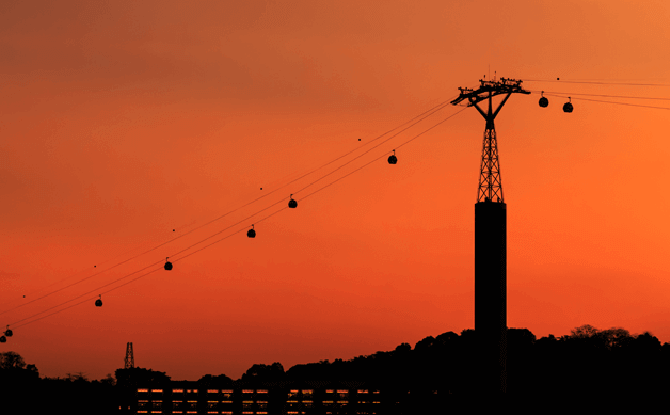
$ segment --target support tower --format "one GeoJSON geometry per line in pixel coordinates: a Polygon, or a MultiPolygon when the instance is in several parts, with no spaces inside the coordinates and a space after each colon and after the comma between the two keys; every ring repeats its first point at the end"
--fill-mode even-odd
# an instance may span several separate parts
{"type": "Polygon", "coordinates": [[[507,381],[506,262],[506,206],[501,182],[496,133],[493,121],[512,93],[531,94],[520,87],[522,81],[502,78],[497,81],[480,80],[480,89],[459,88],[460,96],[451,102],[454,106],[466,99],[468,106],[474,106],[485,119],[485,127],[479,181],[477,200],[475,207],[475,332],[479,345],[478,355],[479,365],[479,392],[486,397],[507,393],[507,381]],[[505,95],[494,111],[493,96],[505,95]],[[483,110],[477,103],[488,98],[488,111],[483,110]]]}
{"type": "Polygon", "coordinates": [[[134,368],[134,358],[133,353],[132,342],[128,342],[127,345],[125,360],[125,369],[134,368]]]}

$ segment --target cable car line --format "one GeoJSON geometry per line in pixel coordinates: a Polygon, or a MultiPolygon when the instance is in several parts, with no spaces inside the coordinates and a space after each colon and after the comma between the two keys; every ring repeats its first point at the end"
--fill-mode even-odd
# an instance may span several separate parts
{"type": "MultiPolygon", "coordinates": [[[[161,260],[139,270],[116,279],[116,280],[96,288],[60,304],[53,306],[31,316],[17,321],[11,324],[20,327],[32,323],[70,308],[90,301],[90,298],[74,304],[33,320],[30,320],[53,309],[61,306],[116,283],[131,276],[161,263],[161,260]]],[[[274,206],[280,203],[284,203],[285,199],[277,202],[226,228],[176,253],[172,254],[173,257],[188,250],[201,243],[213,237],[222,233],[226,230],[250,219],[257,214],[274,206]]],[[[385,157],[385,154],[367,163],[353,171],[333,181],[327,185],[303,197],[302,200],[347,177],[369,165],[385,157]]],[[[203,246],[198,249],[172,261],[177,262],[203,250],[210,246],[229,238],[247,229],[243,228],[229,235],[203,246]]],[[[412,141],[431,130],[442,124],[454,116],[462,112],[468,108],[463,108],[462,110],[450,115],[438,123],[427,129],[419,133],[412,138],[395,147],[399,148],[412,141]]],[[[136,281],[145,276],[160,270],[160,267],[140,275],[122,284],[101,293],[108,293],[136,281]]],[[[288,207],[284,206],[265,217],[254,222],[257,223],[261,222],[269,218],[288,207]]]]}
{"type": "MultiPolygon", "coordinates": [[[[112,282],[60,304],[49,308],[41,312],[13,323],[14,324],[28,320],[52,309],[66,304],[92,292],[116,283],[122,280],[158,264],[161,260],[149,266],[120,278],[112,282]]],[[[217,235],[219,235],[232,227],[237,225],[251,218],[257,214],[285,201],[285,198],[274,204],[267,207],[253,214],[249,217],[214,234],[200,241],[195,243],[176,253],[173,256],[184,252],[217,235]]],[[[342,167],[363,156],[373,149],[385,143],[399,134],[427,117],[422,118],[417,122],[393,135],[393,136],[387,139],[346,163],[340,166],[332,172],[318,179],[310,184],[311,185],[333,173],[342,167]]],[[[362,169],[368,165],[387,156],[385,154],[365,164],[353,171],[333,181],[327,185],[303,197],[304,199],[330,186],[336,182],[345,178],[362,169]]],[[[232,234],[212,242],[196,250],[173,261],[176,262],[190,256],[203,250],[210,246],[222,241],[246,229],[246,228],[237,231],[232,234]]],[[[415,139],[443,123],[452,117],[467,109],[467,107],[447,117],[443,120],[396,147],[399,148],[415,139]]],[[[661,109],[670,109],[670,108],[647,106],[632,104],[623,102],[596,100],[584,98],[575,98],[589,101],[611,103],[622,105],[661,109]]],[[[105,293],[129,284],[145,276],[159,270],[155,269],[139,276],[125,283],[106,291],[105,293]]],[[[439,105],[423,113],[424,114],[431,112],[429,116],[442,109],[439,105]]],[[[256,223],[260,222],[270,217],[286,208],[283,207],[264,218],[256,221],[256,223]]],[[[85,300],[57,311],[49,315],[55,314],[66,309],[90,300],[85,300]]],[[[43,316],[39,318],[19,325],[19,327],[42,319],[48,316],[43,316]]],[[[554,93],[547,93],[547,95],[561,97],[563,96],[554,93]]],[[[258,200],[274,192],[274,191],[255,199],[258,200]]],[[[208,224],[221,218],[226,215],[224,215],[208,223],[208,224]]],[[[385,136],[383,135],[373,140],[374,141],[385,136]]],[[[325,166],[337,160],[336,159],[324,165],[325,166]]],[[[306,190],[307,186],[299,191],[306,190]]],[[[166,244],[167,242],[157,246],[158,247],[166,244]]],[[[244,207],[254,202],[241,206],[244,207]]],[[[345,157],[341,155],[338,159],[345,157]]],[[[351,154],[353,151],[346,154],[351,154]]]]}
{"type": "MultiPolygon", "coordinates": [[[[595,102],[599,102],[608,103],[627,106],[636,107],[648,108],[666,110],[670,110],[670,107],[662,107],[643,105],[629,103],[617,101],[598,100],[594,99],[584,98],[575,98],[575,99],[595,102]]],[[[564,98],[568,96],[563,95],[553,94],[544,93],[547,95],[564,98]]]]}
{"type": "MultiPolygon", "coordinates": [[[[41,292],[50,287],[74,277],[78,274],[86,270],[82,270],[60,280],[50,284],[42,288],[29,292],[28,295],[30,295],[41,292]]],[[[19,305],[0,312],[0,315],[5,314],[5,313],[29,304],[40,299],[42,299],[56,291],[54,291],[46,295],[19,305]]],[[[129,253],[137,250],[139,248],[134,248],[122,253],[117,255],[111,258],[98,263],[98,264],[93,266],[97,269],[97,265],[101,265],[121,256],[124,256],[129,253]]],[[[112,269],[121,264],[136,258],[138,256],[126,260],[121,262],[114,266],[101,271],[91,276],[85,278],[84,280],[112,269]]],[[[196,222],[191,222],[190,224],[181,226],[182,227],[191,226],[196,222]]],[[[27,297],[23,294],[23,298],[27,297]]]]}
{"type": "MultiPolygon", "coordinates": [[[[80,281],[81,282],[92,277],[122,264],[154,250],[161,246],[187,235],[197,229],[199,229],[218,220],[235,211],[247,206],[256,201],[275,192],[277,190],[274,191],[259,197],[253,201],[221,216],[205,224],[193,229],[185,234],[158,245],[150,250],[121,262],[114,266],[104,271],[99,272],[80,281]]],[[[414,118],[398,127],[389,131],[389,132],[401,127],[421,116],[430,112],[428,116],[422,118],[417,122],[395,134],[391,137],[379,144],[369,149],[364,153],[358,156],[352,160],[342,165],[330,173],[318,179],[314,182],[309,185],[311,185],[333,173],[344,166],[368,153],[368,152],[395,137],[402,132],[415,125],[419,122],[443,108],[442,104],[438,104],[438,105],[414,118]]],[[[373,162],[385,157],[386,155],[379,157],[374,160],[343,176],[335,180],[329,184],[303,197],[303,199],[312,195],[322,190],[327,187],[329,187],[336,182],[360,170],[373,162]]],[[[670,109],[670,108],[638,105],[622,102],[609,101],[588,99],[584,98],[575,98],[579,99],[597,102],[613,103],[615,104],[641,107],[659,109],[670,109]]],[[[447,117],[443,121],[424,131],[408,141],[395,147],[398,148],[417,138],[422,134],[436,127],[450,118],[466,109],[465,107],[464,109],[447,117]]],[[[59,305],[47,309],[30,317],[17,321],[22,322],[38,315],[42,314],[47,311],[82,297],[82,296],[91,293],[88,292],[59,305]]],[[[185,251],[215,236],[220,234],[234,225],[232,225],[203,240],[191,245],[187,248],[173,255],[176,255],[185,251]]],[[[118,279],[101,287],[105,287],[113,284],[119,281],[153,266],[157,264],[158,262],[141,269],[118,279]]],[[[189,256],[206,248],[207,247],[219,242],[224,239],[226,239],[232,235],[223,238],[205,246],[176,260],[174,262],[189,256]]],[[[318,170],[347,155],[353,153],[354,150],[346,154],[325,164],[309,173],[307,175],[318,170]]],[[[158,270],[153,270],[134,279],[120,286],[119,287],[127,285],[127,284],[136,280],[143,276],[158,270]]],[[[272,205],[253,214],[251,217],[279,203],[283,202],[283,200],[272,205]]],[[[52,294],[50,293],[37,299],[21,305],[19,307],[33,302],[52,294]]],[[[387,132],[372,140],[375,141],[383,137],[387,132]]],[[[57,290],[51,293],[57,292],[76,284],[71,284],[70,286],[57,290]]],[[[547,95],[561,97],[561,95],[549,93],[547,95]]],[[[301,177],[290,182],[287,185],[301,178],[306,176],[301,176],[301,177]]],[[[14,309],[10,309],[0,313],[3,314],[14,309]]],[[[268,216],[269,217],[282,210],[281,209],[268,216]]],[[[308,186],[307,186],[299,191],[305,190],[308,186]]],[[[113,290],[119,288],[117,287],[112,289],[113,290]]],[[[587,95],[586,93],[581,95],[587,95]]]]}
{"type": "Polygon", "coordinates": [[[670,84],[654,83],[637,83],[613,82],[591,81],[583,81],[551,80],[547,80],[525,79],[524,77],[523,82],[548,82],[569,83],[588,84],[611,85],[639,86],[657,86],[670,87],[670,84]]]}
{"type": "Polygon", "coordinates": [[[670,101],[670,98],[664,97],[651,97],[629,96],[614,95],[592,94],[577,93],[569,92],[554,92],[540,91],[528,90],[534,93],[543,92],[549,94],[553,94],[576,95],[588,96],[603,97],[618,98],[639,99],[662,100],[670,101]]]}
{"type": "MultiPolygon", "coordinates": [[[[294,192],[296,194],[301,192],[319,181],[341,169],[341,168],[362,157],[374,149],[389,141],[394,138],[399,134],[403,132],[422,121],[424,119],[430,116],[444,108],[450,105],[448,104],[435,110],[429,114],[420,119],[413,124],[399,131],[380,143],[368,149],[364,152],[345,163],[339,166],[334,170],[329,173],[324,175],[310,183],[306,186],[301,189],[294,192]]],[[[465,107],[461,112],[466,109],[465,107]]],[[[454,115],[459,112],[452,114],[454,115]]]]}
{"type": "MultiPolygon", "coordinates": [[[[175,241],[217,221],[245,207],[250,205],[263,198],[270,195],[294,182],[315,172],[352,153],[361,148],[361,145],[345,154],[332,160],[301,176],[289,182],[283,186],[256,198],[252,201],[228,212],[208,222],[194,228],[183,234],[159,244],[150,249],[118,263],[106,269],[93,274],[66,286],[50,292],[40,297],[5,310],[0,313],[2,315],[8,312],[30,304],[45,298],[52,294],[56,293],[81,283],[87,280],[103,273],[111,270],[123,264],[154,251],[160,247],[175,241]]],[[[450,100],[446,100],[421,113],[402,124],[363,144],[367,145],[408,124],[422,116],[420,120],[398,132],[392,138],[422,121],[445,107],[449,105],[450,100]]],[[[67,276],[64,280],[71,278],[67,276]]]]}
{"type": "MultiPolygon", "coordinates": [[[[447,121],[447,120],[464,111],[468,108],[466,107],[455,113],[450,115],[438,123],[431,127],[419,133],[414,137],[396,146],[396,149],[401,147],[405,145],[431,130],[447,121]]],[[[354,170],[346,175],[341,177],[337,179],[325,186],[303,197],[302,200],[330,186],[336,182],[360,170],[366,166],[381,159],[386,157],[387,153],[367,163],[355,170],[354,170]]]]}

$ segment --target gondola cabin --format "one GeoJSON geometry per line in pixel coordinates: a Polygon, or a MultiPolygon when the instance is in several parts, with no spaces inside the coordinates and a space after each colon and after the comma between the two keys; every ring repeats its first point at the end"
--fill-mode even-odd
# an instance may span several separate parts
{"type": "Polygon", "coordinates": [[[573,106],[571,103],[571,101],[564,103],[563,110],[564,112],[569,113],[573,112],[573,106]]]}
{"type": "MultiPolygon", "coordinates": [[[[289,208],[296,208],[297,206],[297,202],[291,197],[289,202],[288,204],[289,208]]],[[[291,195],[292,197],[292,194],[291,195]]]]}
{"type": "Polygon", "coordinates": [[[395,156],[395,150],[393,150],[394,152],[394,154],[389,157],[388,159],[388,163],[391,164],[396,164],[397,162],[397,157],[395,156]]]}
{"type": "Polygon", "coordinates": [[[167,259],[170,257],[166,257],[166,260],[164,267],[165,270],[172,270],[173,268],[173,266],[171,262],[167,261],[167,259]]]}

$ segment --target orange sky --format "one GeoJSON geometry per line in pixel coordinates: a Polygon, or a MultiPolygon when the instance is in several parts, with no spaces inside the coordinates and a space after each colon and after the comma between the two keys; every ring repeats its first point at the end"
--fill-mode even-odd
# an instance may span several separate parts
{"type": "MultiPolygon", "coordinates": [[[[181,234],[180,239],[48,297],[0,315],[0,325],[14,324],[14,334],[0,349],[16,351],[50,378],[80,371],[96,380],[122,366],[127,341],[133,341],[136,365],[165,371],[175,379],[196,380],[208,372],[237,378],[254,363],[291,365],[372,353],[445,332],[474,328],[474,213],[484,121],[472,107],[405,146],[397,146],[463,108],[448,107],[304,191],[296,192],[341,163],[333,164],[207,226],[187,232],[280,187],[323,164],[359,147],[345,162],[369,148],[371,140],[441,102],[457,97],[459,86],[475,87],[485,73],[520,79],[603,80],[607,82],[670,83],[667,52],[670,8],[668,1],[534,1],[501,2],[313,1],[267,2],[69,1],[0,4],[0,230],[0,312],[97,273],[181,234]],[[133,279],[139,273],[101,290],[97,288],[161,260],[277,202],[283,202],[208,241],[242,231],[174,264],[174,270],[155,272],[102,296],[103,308],[93,307],[97,294],[133,279]],[[14,323],[95,289],[75,302],[91,300],[30,324],[14,323]],[[395,148],[399,163],[392,166],[382,159],[301,201],[304,196],[395,148]],[[300,205],[256,222],[287,203],[291,192],[300,205]],[[254,222],[258,237],[247,239],[243,231],[254,222]]],[[[670,148],[667,130],[669,111],[576,100],[573,114],[562,113],[563,98],[550,97],[549,108],[539,108],[537,94],[512,96],[496,120],[502,179],[508,210],[508,326],[526,327],[538,336],[565,334],[586,322],[602,329],[620,325],[634,334],[649,330],[663,342],[670,341],[670,273],[667,266],[670,198],[663,185],[670,148]]],[[[670,87],[524,82],[530,91],[670,97],[670,87]]],[[[630,103],[670,107],[667,101],[619,99],[630,103]]]]}

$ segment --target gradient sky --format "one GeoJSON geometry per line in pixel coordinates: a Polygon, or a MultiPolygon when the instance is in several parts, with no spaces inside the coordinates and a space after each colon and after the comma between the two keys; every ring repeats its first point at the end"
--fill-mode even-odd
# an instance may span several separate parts
{"type": "MultiPolygon", "coordinates": [[[[6,2],[0,4],[0,308],[0,325],[12,324],[15,333],[0,349],[16,351],[52,378],[80,371],[97,380],[123,365],[126,342],[133,341],[136,366],[164,371],[177,380],[223,373],[235,379],[255,363],[292,365],[373,353],[444,332],[474,328],[474,216],[484,120],[472,107],[402,147],[397,146],[463,108],[449,106],[302,192],[297,191],[375,144],[370,141],[439,103],[457,97],[459,86],[475,87],[485,74],[528,80],[578,80],[669,84],[670,3],[666,1],[372,1],[58,1],[6,2]],[[282,202],[207,241],[234,235],[186,258],[176,255],[172,272],[151,265],[277,202],[282,202]],[[356,148],[356,152],[209,225],[197,228],[356,148]],[[395,148],[399,162],[392,166],[382,159],[301,201],[303,197],[395,148]],[[97,295],[143,274],[137,273],[105,288],[100,287],[148,266],[157,271],[102,296],[103,308],[93,307],[97,295]],[[81,304],[35,322],[19,321],[82,295],[81,304]],[[178,236],[182,237],[99,275],[91,276],[178,236]],[[22,307],[12,308],[90,276],[85,281],[22,307]],[[258,237],[249,240],[243,232],[254,222],[258,237]],[[290,193],[299,203],[298,209],[287,209],[290,193]],[[287,207],[265,221],[258,221],[281,207],[287,207]]],[[[560,111],[565,98],[550,97],[549,108],[538,107],[539,94],[512,96],[496,120],[502,179],[508,210],[508,327],[526,327],[538,336],[568,334],[573,327],[588,323],[602,329],[618,325],[634,333],[651,332],[663,342],[670,341],[670,272],[667,268],[670,200],[666,188],[669,111],[580,100],[573,94],[574,113],[560,111]]],[[[523,81],[529,91],[656,97],[670,97],[670,87],[523,81]]],[[[617,99],[635,104],[670,107],[667,101],[617,99]]]]}

